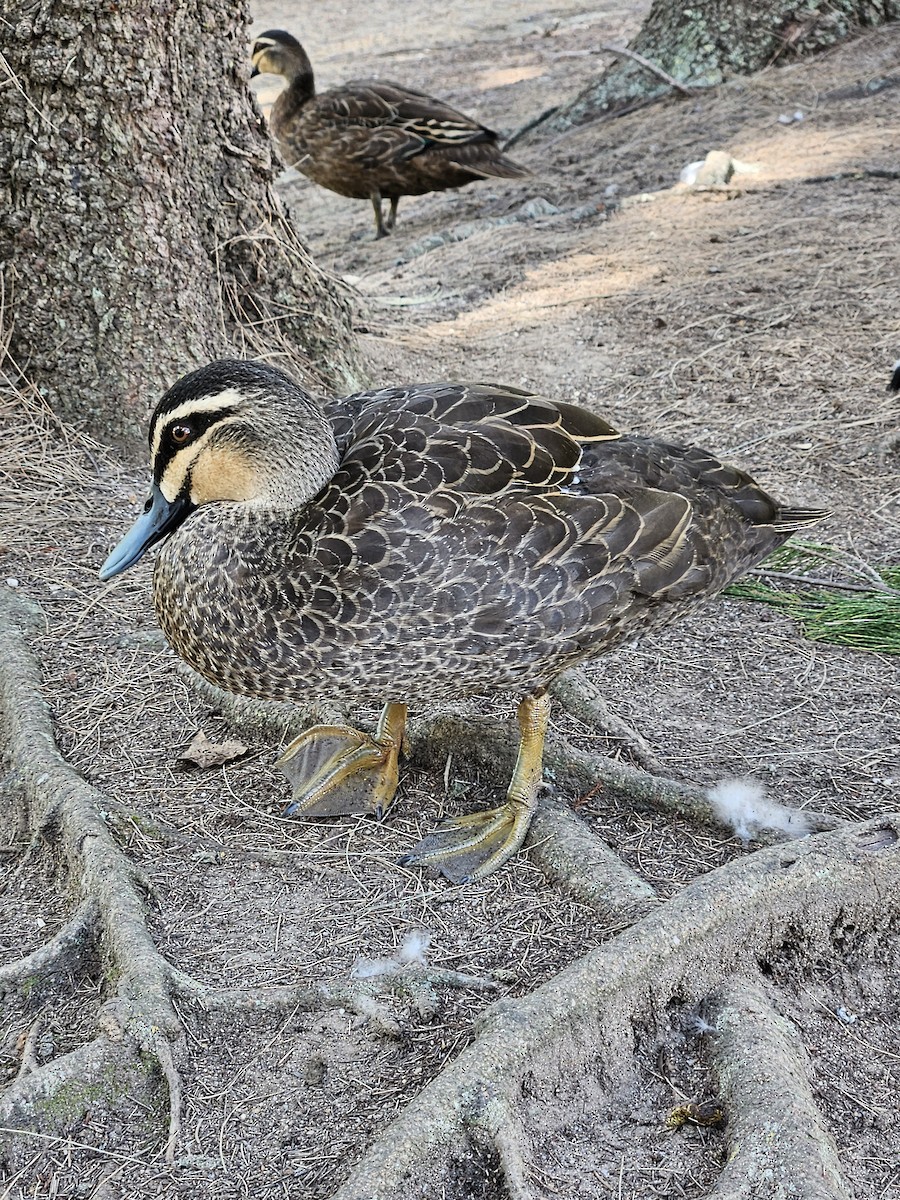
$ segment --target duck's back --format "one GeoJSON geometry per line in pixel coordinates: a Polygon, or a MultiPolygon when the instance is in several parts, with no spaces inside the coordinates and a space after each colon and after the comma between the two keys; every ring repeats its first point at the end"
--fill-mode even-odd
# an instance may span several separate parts
{"type": "Polygon", "coordinates": [[[746,475],[700,450],[679,448],[648,438],[618,435],[603,419],[581,409],[506,388],[445,384],[365,392],[335,405],[329,413],[343,458],[333,481],[300,512],[279,515],[228,505],[198,509],[158,558],[157,596],[180,594],[178,611],[159,613],[175,648],[202,673],[235,691],[280,698],[340,693],[360,700],[436,698],[492,690],[530,690],[583,659],[668,621],[725,585],[815,515],[783,509],[746,475]]]}
{"type": "Polygon", "coordinates": [[[391,82],[357,80],[299,102],[287,88],[275,102],[270,124],[286,162],[296,167],[320,185],[352,198],[368,198],[375,189],[385,195],[412,195],[464,185],[485,176],[522,177],[528,172],[501,155],[495,133],[442,101],[391,82]]]}

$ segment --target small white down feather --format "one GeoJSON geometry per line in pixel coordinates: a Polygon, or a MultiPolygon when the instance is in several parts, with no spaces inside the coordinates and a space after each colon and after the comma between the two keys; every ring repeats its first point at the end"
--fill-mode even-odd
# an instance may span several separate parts
{"type": "Polygon", "coordinates": [[[423,967],[427,965],[426,953],[430,944],[431,936],[426,930],[413,930],[407,934],[393,956],[382,959],[359,958],[353,965],[350,975],[351,979],[367,979],[378,975],[398,973],[405,967],[416,966],[423,967]]]}

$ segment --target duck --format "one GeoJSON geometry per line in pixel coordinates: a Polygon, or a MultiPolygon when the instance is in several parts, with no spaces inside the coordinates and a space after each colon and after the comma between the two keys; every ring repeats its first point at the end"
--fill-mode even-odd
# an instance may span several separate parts
{"type": "Polygon", "coordinates": [[[307,729],[286,748],[278,763],[294,787],[286,814],[309,817],[386,812],[395,797],[408,705],[511,692],[518,696],[519,751],[505,800],[500,806],[451,819],[430,832],[401,860],[408,866],[434,867],[453,883],[483,879],[520,849],[538,801],[551,684],[560,674],[645,633],[672,624],[826,512],[783,506],[742,471],[703,449],[616,430],[602,415],[503,384],[441,382],[384,387],[321,404],[282,370],[259,360],[220,360],[188,373],[168,390],[154,409],[149,428],[152,482],[145,510],[104,562],[99,578],[110,581],[159,543],[153,575],[153,602],[165,636],[178,655],[205,679],[237,695],[307,704],[340,696],[352,704],[383,704],[374,734],[337,724],[307,729]]]}
{"type": "Polygon", "coordinates": [[[285,30],[269,30],[257,36],[252,45],[252,76],[266,73],[282,75],[288,83],[272,107],[269,126],[286,165],[295,168],[321,186],[346,197],[371,200],[374,212],[376,240],[393,231],[400,197],[456,188],[487,177],[520,179],[530,172],[501,153],[496,133],[442,101],[392,82],[356,80],[317,95],[311,63],[302,45],[285,30]],[[387,218],[383,212],[383,199],[390,200],[387,218]]]}

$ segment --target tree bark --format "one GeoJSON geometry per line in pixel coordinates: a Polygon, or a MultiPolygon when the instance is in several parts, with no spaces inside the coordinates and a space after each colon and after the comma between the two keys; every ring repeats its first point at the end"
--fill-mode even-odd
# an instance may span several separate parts
{"type": "Polygon", "coordinates": [[[537,127],[561,132],[672,92],[674,81],[683,87],[703,88],[719,84],[731,76],[750,74],[783,57],[814,52],[828,47],[848,36],[856,26],[874,26],[900,19],[900,4],[895,0],[834,0],[825,8],[799,6],[791,0],[739,0],[733,3],[722,0],[654,0],[643,26],[628,48],[636,57],[623,53],[592,83],[577,96],[528,132],[532,138],[537,127]]]}
{"type": "Polygon", "coordinates": [[[316,268],[273,191],[273,154],[262,119],[248,88],[247,5],[223,6],[209,0],[106,3],[102,0],[4,0],[4,114],[0,130],[0,246],[10,367],[38,385],[61,416],[131,450],[142,444],[146,409],[179,375],[214,357],[262,354],[316,385],[350,389],[356,384],[348,307],[334,281],[316,268]]]}

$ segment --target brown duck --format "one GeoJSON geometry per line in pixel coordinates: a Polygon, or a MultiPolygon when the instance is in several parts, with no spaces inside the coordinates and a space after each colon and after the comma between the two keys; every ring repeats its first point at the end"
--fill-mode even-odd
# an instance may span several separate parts
{"type": "Polygon", "coordinates": [[[550,682],[572,666],[681,617],[823,513],[782,507],[746,474],[700,449],[618,432],[594,413],[507,387],[442,383],[368,391],[322,408],[283,372],[259,362],[222,360],[185,376],[160,400],[150,424],[153,484],[145,513],[107,559],[100,576],[111,579],[164,537],[154,572],[154,602],[172,647],[201,675],[231,692],[293,702],[340,695],[350,702],[387,702],[374,737],[344,726],[315,727],[294,741],[280,760],[296,788],[290,813],[319,815],[386,810],[395,793],[407,703],[505,691],[519,693],[520,752],[504,805],[447,822],[416,846],[406,862],[437,865],[452,880],[483,877],[520,848],[537,801],[550,682]]]}
{"type": "Polygon", "coordinates": [[[284,75],[288,84],[275,101],[269,123],[284,160],[318,184],[343,196],[372,200],[377,238],[385,235],[394,228],[399,197],[459,187],[485,177],[522,178],[529,172],[500,153],[497,134],[441,101],[390,82],[353,81],[322,94],[316,94],[312,67],[304,49],[292,35],[280,29],[261,33],[252,47],[253,74],[270,73],[284,75]],[[391,201],[387,220],[382,213],[382,198],[391,201]]]}

